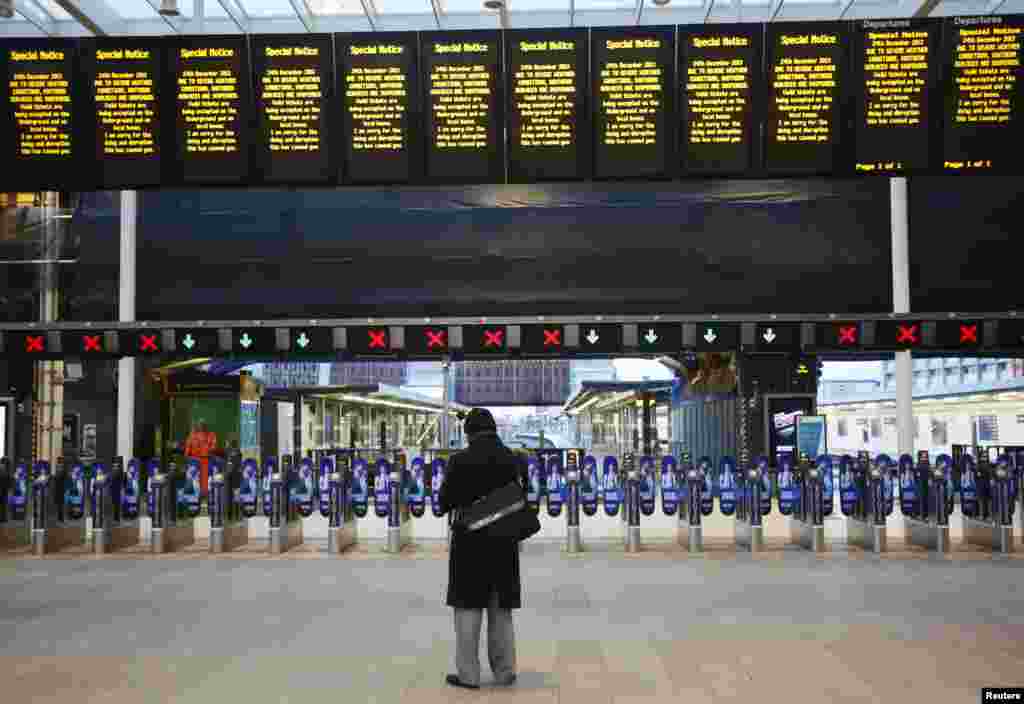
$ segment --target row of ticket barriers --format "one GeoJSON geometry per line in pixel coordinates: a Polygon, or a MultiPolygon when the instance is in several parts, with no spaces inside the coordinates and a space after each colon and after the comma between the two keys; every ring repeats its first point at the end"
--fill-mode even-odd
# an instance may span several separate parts
{"type": "MultiPolygon", "coordinates": [[[[957,503],[964,519],[964,541],[1005,553],[1013,551],[1013,521],[1024,472],[1024,453],[1001,455],[993,464],[985,453],[960,456],[958,463],[943,453],[932,462],[927,451],[893,460],[885,455],[799,457],[781,454],[774,469],[765,457],[756,457],[743,471],[733,457],[723,457],[716,468],[711,458],[670,457],[605,456],[600,469],[596,457],[569,450],[564,456],[531,456],[527,464],[527,503],[531,510],[566,519],[566,550],[581,551],[580,519],[603,512],[610,517],[622,516],[624,549],[641,550],[641,522],[660,508],[666,516],[678,516],[677,540],[692,552],[703,551],[702,519],[717,509],[723,516],[734,516],[736,546],[754,551],[764,548],[763,520],[774,508],[790,519],[790,541],[817,552],[826,549],[824,523],[837,507],[847,521],[847,541],[878,553],[887,550],[886,525],[898,502],[908,543],[940,552],[950,551],[949,519],[957,503]]],[[[387,521],[387,550],[397,552],[410,542],[412,520],[430,512],[440,518],[439,492],[447,469],[445,459],[407,461],[403,453],[371,463],[351,451],[341,450],[316,458],[283,458],[210,460],[209,495],[204,502],[209,521],[211,553],[232,550],[249,543],[249,519],[262,515],[268,519],[268,551],[278,554],[303,543],[303,520],[318,512],[328,521],[327,550],[338,554],[356,541],[358,522],[372,513],[387,521]]],[[[203,511],[198,460],[162,465],[160,461],[114,458],[108,463],[36,463],[0,461],[0,548],[31,546],[36,555],[84,544],[99,554],[140,544],[140,518],[150,518],[152,552],[176,551],[195,543],[194,521],[203,511]]]]}

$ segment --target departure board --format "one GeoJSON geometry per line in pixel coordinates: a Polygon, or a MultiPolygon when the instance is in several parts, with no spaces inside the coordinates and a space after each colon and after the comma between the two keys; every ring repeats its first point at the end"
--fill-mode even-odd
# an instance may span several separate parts
{"type": "Polygon", "coordinates": [[[82,81],[88,88],[92,138],[90,167],[87,171],[94,186],[103,189],[131,188],[159,185],[161,181],[161,141],[160,120],[162,60],[162,42],[149,38],[98,38],[89,40],[84,44],[81,56],[83,67],[82,81]]]}
{"type": "Polygon", "coordinates": [[[49,188],[67,188],[74,170],[75,134],[73,123],[75,108],[72,98],[76,45],[68,40],[46,39],[17,39],[3,41],[2,50],[4,93],[3,107],[0,111],[0,136],[2,140],[3,160],[0,177],[13,190],[32,190],[49,188]]]}
{"type": "Polygon", "coordinates": [[[335,46],[337,66],[338,94],[341,110],[342,139],[345,152],[344,181],[352,183],[405,183],[417,180],[422,172],[422,145],[419,128],[419,89],[416,33],[375,32],[337,35],[335,46]]]}
{"type": "Polygon", "coordinates": [[[326,182],[334,177],[336,169],[332,169],[329,133],[333,62],[331,35],[271,35],[254,37],[252,43],[252,58],[258,127],[253,152],[257,177],[264,182],[326,182]]]}
{"type": "Polygon", "coordinates": [[[673,96],[675,53],[673,27],[637,27],[625,29],[593,28],[591,35],[591,71],[594,130],[594,172],[596,178],[656,178],[670,176],[674,170],[675,150],[673,96]]]}
{"type": "Polygon", "coordinates": [[[1021,167],[1021,145],[1024,138],[1024,101],[1022,63],[1024,59],[1024,15],[1002,16],[994,15],[977,17],[954,17],[945,19],[942,54],[947,78],[945,89],[945,120],[943,136],[943,167],[946,172],[1007,172],[1021,167]]]}
{"type": "Polygon", "coordinates": [[[451,31],[447,32],[424,32],[420,36],[426,99],[424,105],[427,126],[426,179],[434,183],[491,183],[504,182],[504,130],[501,70],[502,65],[501,34],[496,31],[451,31]]]}
{"type": "Polygon", "coordinates": [[[241,183],[248,178],[249,117],[251,113],[249,102],[250,80],[247,42],[244,36],[183,37],[169,48],[170,73],[174,88],[175,132],[175,152],[180,170],[178,176],[183,182],[191,184],[241,183]]]}
{"type": "Polygon", "coordinates": [[[941,26],[938,21],[926,19],[858,20],[854,28],[851,82],[854,87],[854,162],[856,172],[891,174],[925,170],[929,167],[935,123],[931,107],[936,90],[938,75],[937,60],[941,26]]]}
{"type": "Polygon", "coordinates": [[[680,26],[679,36],[680,132],[681,166],[686,173],[725,174],[743,174],[757,162],[760,119],[754,107],[759,104],[757,91],[762,73],[762,31],[760,25],[739,24],[680,26]]]}
{"type": "Polygon", "coordinates": [[[768,171],[804,173],[830,173],[836,168],[840,153],[842,128],[845,117],[844,104],[848,43],[847,24],[840,22],[771,23],[766,26],[766,42],[768,86],[765,149],[765,166],[768,171]]]}
{"type": "Polygon", "coordinates": [[[588,64],[587,30],[583,29],[561,30],[517,30],[505,32],[508,78],[508,105],[509,177],[512,182],[527,182],[576,179],[589,176],[589,160],[591,138],[586,103],[588,64]]]}

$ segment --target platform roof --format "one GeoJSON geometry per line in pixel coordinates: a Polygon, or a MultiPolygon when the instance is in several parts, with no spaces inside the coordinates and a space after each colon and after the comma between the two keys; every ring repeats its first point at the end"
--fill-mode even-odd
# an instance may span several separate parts
{"type": "MultiPolygon", "coordinates": [[[[443,403],[439,400],[398,387],[384,384],[375,383],[371,384],[329,386],[293,386],[286,388],[268,388],[264,395],[264,400],[293,401],[297,398],[320,398],[359,404],[383,406],[413,411],[438,414],[443,413],[443,403]]],[[[449,413],[454,414],[460,411],[468,411],[469,407],[457,403],[449,402],[449,413]]]]}
{"type": "Polygon", "coordinates": [[[626,402],[642,394],[663,395],[671,392],[672,382],[663,380],[657,381],[584,381],[581,386],[567,401],[562,408],[562,414],[575,415],[583,411],[604,408],[626,402]]]}
{"type": "Polygon", "coordinates": [[[719,0],[672,0],[660,7],[651,0],[505,0],[504,10],[484,9],[482,0],[178,0],[180,17],[166,17],[159,14],[160,0],[15,0],[16,13],[12,19],[0,19],[0,36],[61,36],[340,32],[413,30],[605,26],[856,19],[1024,12],[1024,0],[719,0]]]}

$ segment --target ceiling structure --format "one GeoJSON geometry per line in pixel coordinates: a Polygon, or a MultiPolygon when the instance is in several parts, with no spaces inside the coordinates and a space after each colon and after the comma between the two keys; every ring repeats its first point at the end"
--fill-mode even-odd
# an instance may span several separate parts
{"type": "Polygon", "coordinates": [[[0,20],[0,37],[74,37],[98,35],[123,36],[190,34],[268,34],[279,33],[478,29],[692,24],[699,23],[877,19],[900,17],[1024,13],[1024,0],[739,0],[526,0],[504,0],[504,9],[485,9],[483,0],[178,0],[180,17],[166,17],[159,14],[160,0],[14,0],[15,16],[0,20]]]}

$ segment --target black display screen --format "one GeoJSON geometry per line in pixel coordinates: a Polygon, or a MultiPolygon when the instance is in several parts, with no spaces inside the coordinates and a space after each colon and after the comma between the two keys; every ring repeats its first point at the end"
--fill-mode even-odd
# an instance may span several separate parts
{"type": "Polygon", "coordinates": [[[938,75],[939,22],[926,19],[900,19],[896,20],[862,21],[855,23],[851,83],[855,87],[854,104],[855,170],[860,173],[902,173],[929,168],[934,120],[932,110],[938,75]]]}
{"type": "Polygon", "coordinates": [[[83,81],[88,88],[91,124],[93,168],[90,179],[100,189],[130,188],[159,185],[161,181],[161,104],[163,43],[151,38],[101,38],[86,41],[82,49],[83,81]]]}
{"type": "Polygon", "coordinates": [[[509,178],[514,182],[579,179],[589,175],[589,146],[591,142],[586,100],[588,68],[587,30],[583,29],[561,30],[516,30],[507,32],[508,104],[509,178]]]}
{"type": "Polygon", "coordinates": [[[760,118],[755,108],[759,103],[758,89],[762,74],[762,31],[759,25],[738,24],[681,27],[679,35],[679,58],[681,162],[684,172],[696,174],[741,174],[747,172],[757,161],[760,118]]]}
{"type": "Polygon", "coordinates": [[[766,65],[768,84],[765,156],[765,167],[770,172],[809,173],[830,173],[836,169],[841,143],[841,133],[845,116],[844,102],[848,48],[847,24],[840,22],[817,22],[813,23],[770,23],[766,31],[766,65]]]}
{"type": "Polygon", "coordinates": [[[426,179],[433,183],[504,183],[504,130],[501,70],[502,65],[501,34],[495,31],[448,31],[421,33],[421,51],[426,99],[424,104],[427,124],[426,179]]]}
{"type": "Polygon", "coordinates": [[[942,55],[946,75],[944,121],[943,167],[946,172],[969,172],[980,171],[1005,172],[1018,168],[1021,161],[1020,145],[1024,136],[1022,113],[1024,109],[1024,69],[1024,15],[1005,16],[955,17],[944,20],[942,55]]]}
{"type": "Polygon", "coordinates": [[[331,35],[270,35],[252,38],[252,59],[254,74],[255,102],[258,124],[253,153],[257,179],[267,182],[325,182],[333,179],[337,169],[331,165],[330,114],[333,68],[331,35]]]}
{"type": "Polygon", "coordinates": [[[341,108],[342,137],[345,153],[344,181],[352,183],[405,183],[417,180],[422,172],[422,133],[419,128],[420,96],[416,33],[397,33],[376,32],[336,36],[336,53],[338,92],[341,108]]]}
{"type": "Polygon", "coordinates": [[[180,169],[176,177],[188,184],[244,183],[249,173],[249,161],[250,77],[246,37],[182,37],[169,48],[170,80],[174,90],[175,131],[174,135],[176,162],[180,169]]]}
{"type": "Polygon", "coordinates": [[[75,78],[75,61],[76,45],[70,40],[15,39],[3,41],[1,57],[4,86],[3,106],[0,110],[0,135],[3,167],[0,171],[0,178],[10,190],[26,191],[69,188],[70,178],[74,173],[75,156],[80,150],[74,125],[76,115],[73,86],[77,85],[75,78]]]}
{"type": "Polygon", "coordinates": [[[674,28],[656,27],[639,27],[626,29],[593,29],[591,36],[591,74],[594,129],[594,173],[596,178],[656,178],[670,176],[674,170],[675,154],[673,95],[675,55],[674,28]]]}

